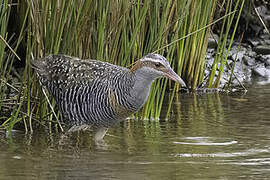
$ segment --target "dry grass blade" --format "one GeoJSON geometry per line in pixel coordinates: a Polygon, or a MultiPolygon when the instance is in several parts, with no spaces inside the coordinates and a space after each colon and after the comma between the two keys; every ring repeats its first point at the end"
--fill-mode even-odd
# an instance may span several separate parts
{"type": "Polygon", "coordinates": [[[259,19],[263,25],[268,34],[270,35],[269,29],[267,27],[260,15],[257,9],[253,3],[253,7],[259,19]]]}
{"type": "Polygon", "coordinates": [[[0,34],[0,38],[11,51],[18,59],[19,60],[21,60],[19,56],[17,54],[13,49],[11,46],[10,48],[10,46],[2,36],[0,34]]]}

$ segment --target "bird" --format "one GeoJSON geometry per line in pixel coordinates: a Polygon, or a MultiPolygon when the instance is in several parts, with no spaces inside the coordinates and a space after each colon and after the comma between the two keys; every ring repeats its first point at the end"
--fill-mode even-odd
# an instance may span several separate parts
{"type": "Polygon", "coordinates": [[[187,87],[185,83],[178,74],[174,72],[170,65],[168,60],[163,56],[159,54],[150,53],[135,62],[133,66],[129,69],[106,62],[90,59],[82,59],[65,55],[49,55],[43,58],[31,61],[31,65],[36,72],[41,85],[46,88],[53,97],[62,115],[63,122],[71,127],[69,131],[81,129],[77,127],[92,127],[95,129],[93,137],[95,141],[99,141],[103,139],[108,129],[119,122],[124,120],[137,111],[146,103],[152,83],[158,78],[162,77],[166,77],[178,83],[183,87],[187,87]]]}

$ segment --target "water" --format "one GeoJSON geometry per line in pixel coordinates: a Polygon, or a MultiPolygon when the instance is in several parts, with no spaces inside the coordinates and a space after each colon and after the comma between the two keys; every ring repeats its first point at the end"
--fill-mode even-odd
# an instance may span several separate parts
{"type": "MultiPolygon", "coordinates": [[[[104,144],[94,144],[91,140],[91,132],[77,132],[65,138],[58,134],[39,132],[27,136],[22,131],[13,131],[11,137],[0,131],[0,179],[29,179],[105,179],[127,179],[131,180],[144,179],[153,179],[157,180],[174,179],[270,179],[270,85],[252,87],[246,94],[237,93],[229,94],[200,94],[196,95],[184,94],[175,98],[173,108],[169,119],[162,119],[158,122],[152,121],[132,120],[121,124],[109,130],[109,136],[106,135],[104,144]]],[[[165,107],[163,114],[167,113],[165,107]]]]}

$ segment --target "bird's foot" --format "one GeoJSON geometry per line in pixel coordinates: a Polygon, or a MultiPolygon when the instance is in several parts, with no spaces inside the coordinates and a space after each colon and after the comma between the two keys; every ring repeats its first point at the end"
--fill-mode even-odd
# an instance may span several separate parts
{"type": "Polygon", "coordinates": [[[95,132],[94,137],[93,138],[95,142],[97,142],[102,141],[108,129],[109,128],[102,127],[100,127],[96,129],[95,132]]]}

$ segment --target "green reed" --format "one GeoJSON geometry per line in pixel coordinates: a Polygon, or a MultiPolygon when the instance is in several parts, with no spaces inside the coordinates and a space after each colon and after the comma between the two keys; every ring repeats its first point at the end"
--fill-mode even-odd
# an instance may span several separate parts
{"type": "MultiPolygon", "coordinates": [[[[239,1],[241,0],[233,1],[235,0],[230,0],[225,2],[225,14],[230,14],[228,13],[233,12],[231,16],[229,16],[223,21],[221,31],[221,35],[218,40],[218,45],[216,54],[208,82],[208,87],[211,88],[215,88],[219,87],[221,77],[223,73],[223,71],[227,62],[228,55],[232,45],[235,34],[242,10],[244,6],[245,0],[239,1]],[[233,26],[233,31],[231,35],[230,40],[229,37],[229,33],[232,28],[233,26]],[[218,73],[218,77],[215,77],[218,67],[219,67],[218,73]],[[236,15],[236,21],[234,25],[233,22],[234,19],[236,15]],[[226,43],[229,39],[229,44],[226,43]],[[239,7],[239,11],[237,10],[239,7]]],[[[233,74],[233,70],[232,68],[232,72],[233,74]]]]}
{"type": "MultiPolygon", "coordinates": [[[[15,52],[19,44],[24,44],[26,53],[24,74],[19,87],[12,111],[12,116],[8,117],[3,125],[12,127],[19,121],[24,121],[25,129],[31,131],[34,125],[46,126],[51,130],[58,127],[57,120],[59,112],[52,113],[56,106],[51,97],[46,98],[33,71],[30,66],[30,61],[50,54],[66,54],[83,58],[92,58],[128,67],[137,60],[148,53],[153,52],[165,54],[172,66],[183,78],[191,89],[194,89],[203,82],[204,72],[205,56],[210,28],[216,8],[217,0],[176,0],[169,0],[127,1],[123,0],[111,1],[101,0],[97,1],[79,0],[57,0],[53,1],[43,0],[22,0],[17,6],[19,21],[18,26],[21,30],[16,43],[13,47],[15,52]]],[[[166,90],[171,89],[176,93],[180,87],[167,79],[162,79],[154,83],[148,100],[141,112],[135,115],[144,118],[152,118],[157,119],[160,115],[166,90]]],[[[1,35],[6,39],[8,18],[5,17],[9,11],[1,11],[1,35]]],[[[1,41],[0,60],[1,72],[5,65],[4,59],[5,45],[1,41]]],[[[1,88],[0,97],[4,96],[3,89],[8,86],[2,80],[9,72],[1,73],[1,88]]],[[[232,16],[224,17],[224,22],[231,21],[232,16]]],[[[231,8],[227,8],[226,13],[234,10],[231,8]]],[[[14,59],[14,54],[10,53],[10,59],[14,59]]],[[[8,5],[9,1],[4,0],[4,4],[8,5]]],[[[214,81],[210,77],[209,85],[214,81]]],[[[9,62],[8,70],[12,67],[9,62]]],[[[227,28],[232,27],[227,24],[227,28]]]]}
{"type": "Polygon", "coordinates": [[[0,44],[0,83],[0,110],[3,104],[3,101],[1,101],[5,98],[4,96],[4,92],[6,88],[5,88],[7,84],[6,83],[5,75],[6,73],[6,62],[4,62],[5,54],[6,43],[2,40],[5,39],[6,39],[7,33],[7,26],[9,17],[10,9],[8,8],[8,4],[7,0],[5,1],[3,1],[0,5],[0,37],[1,35],[0,44]]]}
{"type": "Polygon", "coordinates": [[[9,129],[12,129],[13,125],[20,121],[18,117],[22,105],[21,100],[21,91],[22,87],[21,83],[13,80],[13,76],[20,82],[21,78],[17,71],[13,68],[14,60],[21,60],[16,53],[16,51],[22,39],[21,37],[22,31],[19,32],[19,36],[16,40],[13,34],[9,34],[7,27],[8,26],[11,10],[12,3],[11,5],[8,0],[3,0],[0,5],[0,103],[1,117],[1,121],[4,120],[2,126],[9,125],[9,129]]]}

